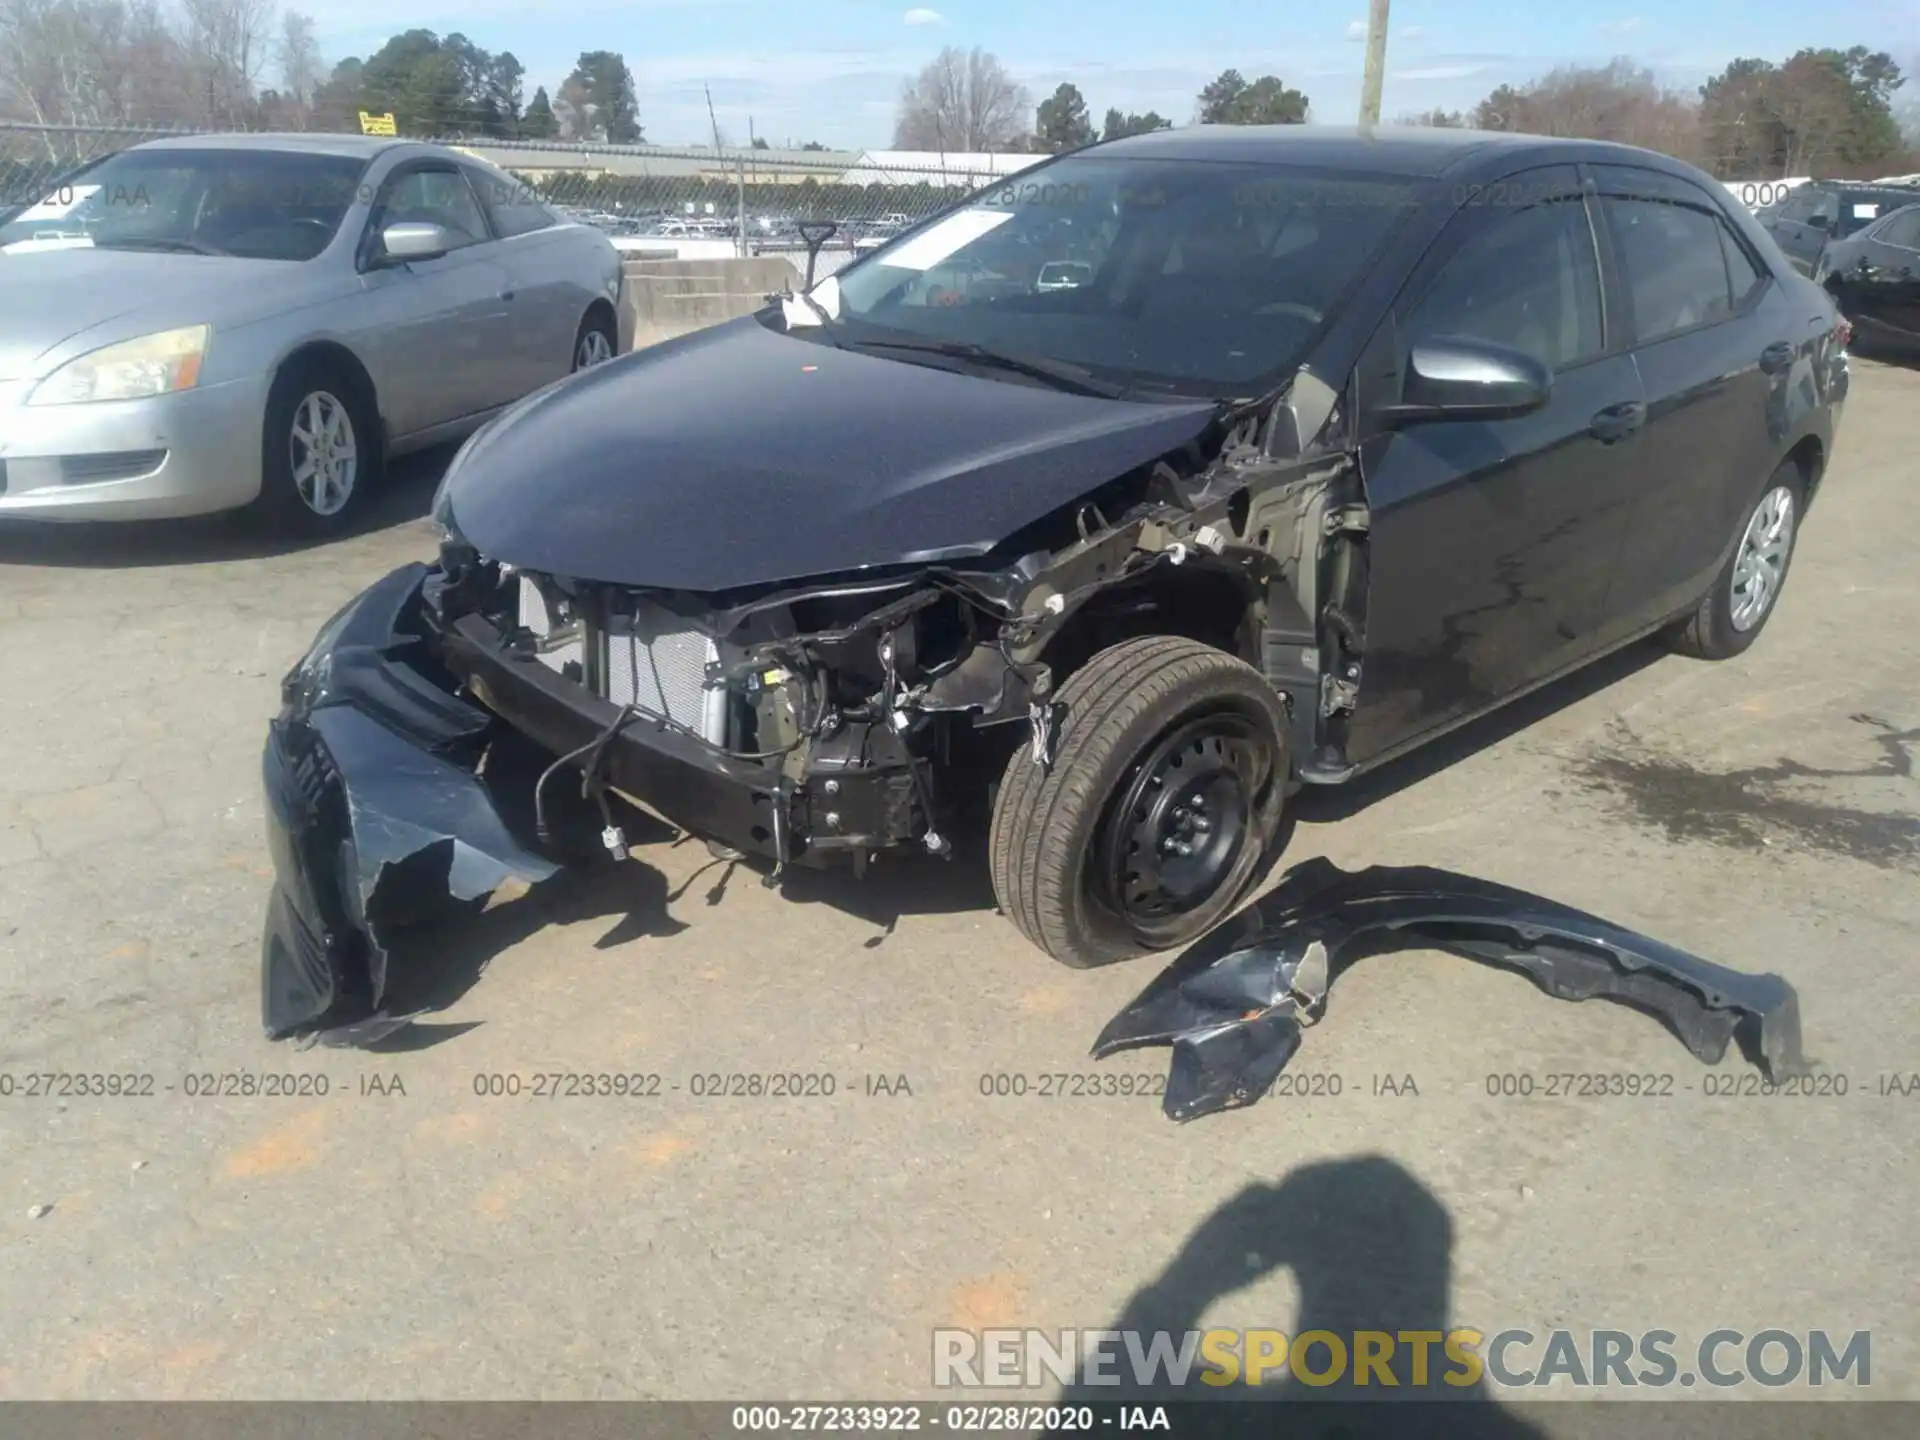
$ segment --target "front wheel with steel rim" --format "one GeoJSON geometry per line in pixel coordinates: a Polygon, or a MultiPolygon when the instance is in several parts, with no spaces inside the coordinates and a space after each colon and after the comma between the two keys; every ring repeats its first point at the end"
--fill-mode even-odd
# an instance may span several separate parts
{"type": "Polygon", "coordinates": [[[603,314],[596,312],[587,316],[582,323],[576,339],[572,369],[574,373],[606,363],[616,357],[617,340],[612,321],[603,314]]]}
{"type": "Polygon", "coordinates": [[[314,537],[338,532],[374,479],[378,458],[375,427],[355,378],[333,364],[310,362],[293,365],[276,379],[269,396],[263,436],[261,491],[253,509],[282,533],[314,537]]]}
{"type": "Polygon", "coordinates": [[[1055,698],[1063,714],[1053,739],[1051,765],[1035,765],[1031,747],[1023,746],[1010,760],[994,808],[989,854],[994,886],[1003,911],[1029,939],[1064,965],[1086,968],[1189,943],[1223,920],[1257,879],[1278,828],[1289,769],[1284,705],[1263,675],[1235,657],[1185,637],[1158,636],[1124,642],[1101,652],[1071,677],[1055,698]]]}
{"type": "Polygon", "coordinates": [[[1789,461],[1776,470],[1742,518],[1733,550],[1714,583],[1695,610],[1669,632],[1669,642],[1680,652],[1708,659],[1729,658],[1745,651],[1758,637],[1778,603],[1793,556],[1799,518],[1804,507],[1805,478],[1797,463],[1789,461]]]}

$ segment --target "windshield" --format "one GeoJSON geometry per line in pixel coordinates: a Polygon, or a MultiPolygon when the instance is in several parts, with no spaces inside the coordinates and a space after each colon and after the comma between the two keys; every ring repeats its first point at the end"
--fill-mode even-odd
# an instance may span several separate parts
{"type": "Polygon", "coordinates": [[[1063,361],[1129,385],[1223,396],[1264,389],[1302,362],[1315,336],[1416,199],[1416,182],[1396,177],[1342,176],[1273,165],[1111,158],[1065,157],[993,188],[831,277],[837,313],[854,344],[879,332],[1063,361]]]}
{"type": "Polygon", "coordinates": [[[326,248],[354,200],[366,162],[353,158],[278,151],[168,149],[124,152],[71,177],[0,226],[0,249],[33,249],[72,243],[104,248],[177,250],[257,259],[308,260],[326,248]]]}

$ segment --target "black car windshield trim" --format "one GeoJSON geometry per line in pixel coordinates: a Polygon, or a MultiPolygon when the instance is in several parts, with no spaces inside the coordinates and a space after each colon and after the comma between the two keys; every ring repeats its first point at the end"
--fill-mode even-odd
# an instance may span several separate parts
{"type": "Polygon", "coordinates": [[[1270,163],[1137,159],[1094,151],[1052,160],[984,190],[852,263],[814,288],[847,344],[870,335],[891,344],[962,348],[1064,367],[1131,391],[1218,399],[1270,392],[1296,371],[1424,194],[1425,181],[1397,174],[1336,172],[1270,163]]]}
{"type": "Polygon", "coordinates": [[[135,149],[121,152],[68,177],[43,199],[16,212],[0,229],[0,246],[46,239],[70,240],[104,249],[156,249],[252,259],[302,261],[313,259],[328,247],[357,198],[368,161],[359,157],[210,145],[204,148],[135,149]]]}

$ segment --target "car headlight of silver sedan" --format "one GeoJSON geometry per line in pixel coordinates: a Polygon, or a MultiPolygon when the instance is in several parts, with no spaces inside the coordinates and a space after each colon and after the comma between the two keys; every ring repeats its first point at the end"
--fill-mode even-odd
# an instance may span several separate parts
{"type": "Polygon", "coordinates": [[[39,382],[29,397],[29,405],[51,405],[145,398],[193,388],[198,382],[211,330],[210,325],[202,324],[152,334],[98,348],[73,359],[39,382]]]}

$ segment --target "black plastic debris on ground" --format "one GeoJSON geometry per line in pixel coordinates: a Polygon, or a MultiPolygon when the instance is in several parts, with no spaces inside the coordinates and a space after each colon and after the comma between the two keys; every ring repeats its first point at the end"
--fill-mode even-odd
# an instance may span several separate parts
{"type": "Polygon", "coordinates": [[[1278,887],[1185,952],[1103,1029],[1092,1050],[1095,1058],[1147,1045],[1171,1045],[1173,1052],[1163,1111],[1176,1122],[1254,1103],[1270,1089],[1323,1013],[1332,983],[1358,959],[1398,949],[1435,948],[1524,973],[1546,993],[1564,1000],[1607,999],[1657,1018],[1699,1061],[1717,1065],[1733,1040],[1773,1084],[1804,1072],[1797,993],[1778,975],[1745,973],[1723,967],[1590,914],[1523,891],[1452,872],[1424,867],[1373,867],[1349,874],[1323,858],[1290,869],[1278,887]]]}

